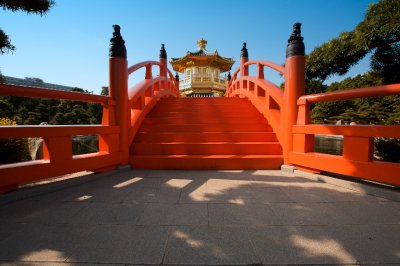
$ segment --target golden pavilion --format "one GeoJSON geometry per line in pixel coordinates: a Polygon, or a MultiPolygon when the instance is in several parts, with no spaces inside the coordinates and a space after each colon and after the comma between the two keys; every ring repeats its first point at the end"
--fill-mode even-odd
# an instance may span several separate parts
{"type": "Polygon", "coordinates": [[[218,53],[216,49],[214,53],[209,53],[206,48],[207,41],[202,38],[197,41],[199,49],[195,52],[187,51],[185,56],[178,58],[172,58],[170,62],[174,70],[181,73],[184,73],[184,78],[179,81],[179,85],[180,95],[184,97],[217,97],[224,96],[226,88],[226,77],[221,77],[221,73],[229,71],[234,63],[233,58],[229,58],[221,57],[218,53]]]}

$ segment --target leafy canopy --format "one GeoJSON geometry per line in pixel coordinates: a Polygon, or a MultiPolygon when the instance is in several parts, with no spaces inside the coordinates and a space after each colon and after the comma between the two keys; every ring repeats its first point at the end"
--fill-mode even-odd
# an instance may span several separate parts
{"type": "MultiPolygon", "coordinates": [[[[55,4],[53,0],[0,0],[0,7],[4,10],[11,10],[12,12],[21,11],[27,12],[29,14],[38,14],[42,16],[47,13],[54,4],[55,4]]],[[[11,42],[8,35],[0,28],[0,54],[11,52],[16,50],[15,46],[11,42]]]]}
{"type": "Polygon", "coordinates": [[[338,37],[331,40],[314,49],[306,58],[306,75],[308,80],[313,80],[318,79],[322,81],[334,74],[343,75],[354,65],[369,53],[372,53],[371,62],[371,66],[373,70],[379,72],[383,77],[385,83],[393,83],[400,82],[400,78],[398,73],[400,68],[399,56],[400,52],[400,0],[382,0],[377,3],[370,4],[366,12],[364,20],[358,24],[354,30],[350,32],[343,32],[338,37]]]}

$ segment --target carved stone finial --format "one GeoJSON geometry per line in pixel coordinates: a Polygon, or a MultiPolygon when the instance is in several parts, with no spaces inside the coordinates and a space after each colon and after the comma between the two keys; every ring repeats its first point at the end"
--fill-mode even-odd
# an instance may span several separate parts
{"type": "Polygon", "coordinates": [[[161,44],[160,55],[159,57],[162,58],[167,59],[167,53],[165,49],[165,45],[163,44],[161,44]]]}
{"type": "Polygon", "coordinates": [[[231,76],[230,72],[228,72],[227,79],[229,82],[231,80],[231,76]]]}
{"type": "Polygon", "coordinates": [[[246,45],[246,41],[245,43],[244,41],[243,46],[241,50],[241,57],[245,57],[248,58],[248,51],[246,45]]]}
{"type": "Polygon", "coordinates": [[[295,23],[293,26],[293,31],[289,39],[288,38],[288,43],[286,51],[286,57],[289,57],[297,55],[305,55],[305,48],[303,40],[304,39],[301,35],[301,23],[295,23]]]}
{"type": "Polygon", "coordinates": [[[179,82],[179,76],[177,72],[176,71],[175,80],[175,81],[179,82]]]}
{"type": "Polygon", "coordinates": [[[120,31],[120,26],[118,25],[113,25],[114,33],[113,31],[113,36],[110,40],[110,44],[109,55],[111,57],[116,57],[127,58],[127,53],[125,45],[125,42],[122,37],[120,31]]]}

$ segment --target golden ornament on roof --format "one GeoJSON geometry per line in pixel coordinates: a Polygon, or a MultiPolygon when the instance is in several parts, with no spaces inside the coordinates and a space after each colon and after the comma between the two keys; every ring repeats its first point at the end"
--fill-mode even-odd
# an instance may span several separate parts
{"type": "Polygon", "coordinates": [[[202,37],[201,39],[197,41],[197,43],[199,47],[199,49],[205,49],[206,47],[207,41],[202,37]]]}

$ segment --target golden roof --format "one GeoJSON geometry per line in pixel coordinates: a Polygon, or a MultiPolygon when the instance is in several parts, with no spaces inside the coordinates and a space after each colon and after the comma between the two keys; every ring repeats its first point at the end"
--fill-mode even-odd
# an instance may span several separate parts
{"type": "Polygon", "coordinates": [[[182,57],[178,58],[171,58],[170,62],[172,66],[175,71],[183,73],[185,68],[196,66],[206,66],[218,68],[221,72],[225,72],[230,70],[235,61],[231,58],[221,57],[216,49],[214,53],[208,53],[206,47],[207,41],[202,38],[196,42],[200,48],[195,52],[187,51],[186,55],[182,57]]]}

